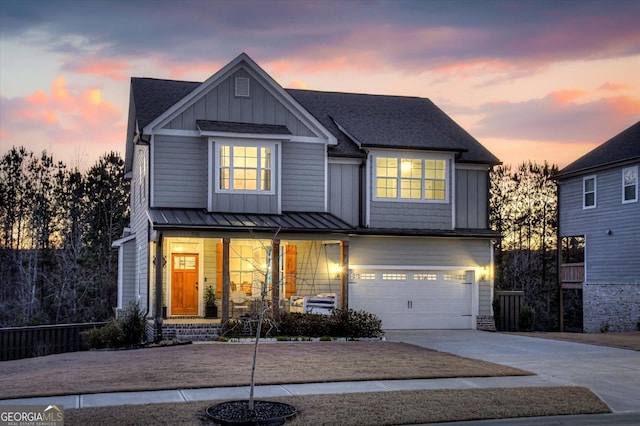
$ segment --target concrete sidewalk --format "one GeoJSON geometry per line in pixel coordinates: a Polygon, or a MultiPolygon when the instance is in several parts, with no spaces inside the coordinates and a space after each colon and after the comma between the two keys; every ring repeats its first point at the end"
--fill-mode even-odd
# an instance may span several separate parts
{"type": "MultiPolygon", "coordinates": [[[[537,376],[517,376],[515,377],[494,377],[437,379],[334,382],[255,386],[254,395],[258,398],[264,398],[280,396],[372,392],[407,390],[479,388],[490,387],[512,387],[553,386],[559,384],[537,376]]],[[[250,386],[206,388],[131,392],[120,392],[58,396],[4,400],[0,400],[0,405],[13,404],[49,404],[62,405],[66,408],[78,408],[156,403],[186,402],[225,399],[243,399],[249,397],[250,386]]]]}

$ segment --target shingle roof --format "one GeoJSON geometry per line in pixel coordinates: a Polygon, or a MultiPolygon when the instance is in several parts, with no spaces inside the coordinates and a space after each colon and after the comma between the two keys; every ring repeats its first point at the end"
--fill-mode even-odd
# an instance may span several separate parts
{"type": "Polygon", "coordinates": [[[271,134],[286,135],[291,135],[291,133],[287,127],[283,125],[257,124],[247,123],[228,122],[203,120],[198,120],[196,121],[198,128],[202,131],[222,132],[235,133],[271,134]]]}
{"type": "Polygon", "coordinates": [[[134,101],[139,128],[141,129],[150,123],[178,101],[199,86],[202,83],[184,81],[156,79],[152,78],[139,78],[133,77],[131,80],[131,89],[134,101]]]}
{"type": "Polygon", "coordinates": [[[204,209],[187,209],[153,208],[149,211],[155,228],[199,228],[229,230],[248,230],[274,232],[279,230],[289,232],[344,232],[354,230],[352,226],[330,213],[318,212],[288,212],[280,214],[263,214],[223,213],[209,212],[204,209]]]}
{"type": "Polygon", "coordinates": [[[363,147],[402,148],[425,150],[443,150],[461,152],[461,157],[457,160],[463,162],[468,161],[495,164],[499,163],[498,159],[485,148],[474,138],[428,99],[416,97],[374,95],[285,89],[295,99],[339,139],[344,135],[338,126],[340,126],[363,147]]]}
{"type": "Polygon", "coordinates": [[[556,176],[560,178],[589,172],[594,169],[634,160],[640,159],[640,121],[633,125],[607,141],[581,157],[561,170],[556,176]]]}
{"type": "MultiPolygon", "coordinates": [[[[358,145],[365,147],[381,147],[406,149],[454,151],[460,153],[459,162],[474,162],[490,164],[498,164],[499,160],[461,127],[428,99],[415,97],[389,96],[285,89],[295,100],[311,114],[337,138],[339,144],[329,147],[329,154],[333,156],[364,156],[358,145]]],[[[202,83],[148,78],[132,78],[131,85],[139,128],[143,128],[202,83]]]]}

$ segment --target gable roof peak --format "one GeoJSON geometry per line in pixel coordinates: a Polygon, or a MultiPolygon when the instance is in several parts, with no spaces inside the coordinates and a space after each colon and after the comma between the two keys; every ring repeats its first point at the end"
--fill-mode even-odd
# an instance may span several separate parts
{"type": "Polygon", "coordinates": [[[560,178],[587,173],[599,168],[617,165],[630,161],[634,161],[640,159],[640,120],[632,125],[568,165],[560,171],[556,176],[560,178]]]}

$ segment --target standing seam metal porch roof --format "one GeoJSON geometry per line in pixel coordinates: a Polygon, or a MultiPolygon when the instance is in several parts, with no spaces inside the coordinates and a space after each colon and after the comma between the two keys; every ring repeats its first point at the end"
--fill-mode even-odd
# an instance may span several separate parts
{"type": "Polygon", "coordinates": [[[278,230],[292,232],[338,232],[353,231],[355,228],[330,213],[316,212],[287,212],[280,214],[221,213],[215,212],[209,212],[204,209],[187,209],[151,208],[150,215],[155,228],[200,228],[226,230],[248,229],[258,231],[274,231],[278,230]]]}

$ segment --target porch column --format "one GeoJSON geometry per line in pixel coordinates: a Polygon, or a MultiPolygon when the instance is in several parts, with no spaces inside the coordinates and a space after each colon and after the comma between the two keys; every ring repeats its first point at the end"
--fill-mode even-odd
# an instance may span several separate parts
{"type": "Polygon", "coordinates": [[[277,239],[272,240],[271,263],[272,306],[273,315],[274,319],[279,319],[279,298],[280,276],[279,270],[280,246],[280,241],[281,240],[277,239]]]}
{"type": "Polygon", "coordinates": [[[221,318],[223,323],[229,320],[230,284],[229,261],[230,238],[222,238],[223,245],[222,254],[222,307],[221,318]]]}
{"type": "Polygon", "coordinates": [[[163,297],[162,293],[163,269],[163,236],[162,232],[158,232],[157,236],[155,260],[154,262],[155,268],[155,299],[154,312],[155,316],[154,341],[157,343],[162,340],[162,328],[163,324],[162,311],[162,301],[163,297]]]}
{"type": "Polygon", "coordinates": [[[349,305],[348,302],[348,295],[349,273],[349,241],[340,241],[340,249],[341,267],[342,269],[340,279],[340,308],[343,310],[347,310],[349,305]]]}

